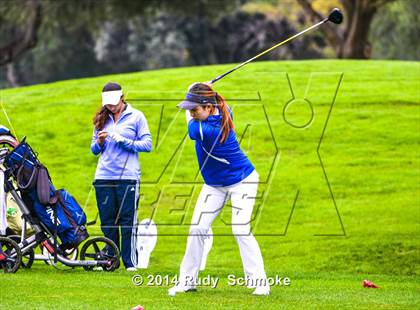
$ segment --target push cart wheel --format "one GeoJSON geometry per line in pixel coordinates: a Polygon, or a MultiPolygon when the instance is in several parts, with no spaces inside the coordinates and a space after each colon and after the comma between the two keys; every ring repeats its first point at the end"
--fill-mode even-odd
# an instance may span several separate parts
{"type": "Polygon", "coordinates": [[[88,271],[96,270],[98,266],[103,268],[100,268],[105,271],[113,271],[119,267],[120,254],[117,247],[113,241],[105,237],[95,237],[86,241],[82,248],[80,252],[80,260],[85,261],[102,261],[106,263],[99,264],[92,266],[83,266],[84,269],[88,271]]]}
{"type": "MultiPolygon", "coordinates": [[[[30,269],[34,261],[35,254],[33,249],[30,249],[22,253],[21,267],[22,267],[25,269],[30,269]]],[[[11,239],[14,241],[18,244],[21,242],[21,236],[17,235],[12,235],[7,237],[11,239]]]]}
{"type": "Polygon", "coordinates": [[[0,254],[0,266],[4,273],[15,273],[19,268],[21,263],[22,255],[19,247],[17,243],[11,239],[6,237],[0,237],[0,243],[1,247],[0,254]]]}

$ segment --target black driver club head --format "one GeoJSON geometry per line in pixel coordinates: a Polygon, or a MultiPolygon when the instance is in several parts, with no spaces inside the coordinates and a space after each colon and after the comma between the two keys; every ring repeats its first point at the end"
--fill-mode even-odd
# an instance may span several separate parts
{"type": "Polygon", "coordinates": [[[338,8],[334,8],[330,13],[328,17],[328,21],[331,21],[332,23],[339,24],[343,21],[343,15],[339,9],[338,8]]]}

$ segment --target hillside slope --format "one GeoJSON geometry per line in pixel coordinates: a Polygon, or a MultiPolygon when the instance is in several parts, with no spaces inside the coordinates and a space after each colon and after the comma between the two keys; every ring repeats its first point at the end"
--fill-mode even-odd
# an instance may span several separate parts
{"type": "MultiPolygon", "coordinates": [[[[324,60],[314,61],[259,62],[251,64],[217,83],[214,88],[225,97],[233,109],[236,131],[242,146],[260,174],[259,195],[252,224],[262,249],[268,273],[304,277],[304,272],[334,272],[360,275],[419,276],[419,239],[420,159],[419,155],[420,103],[420,63],[389,61],[345,61],[324,60]]],[[[19,138],[25,136],[47,166],[57,187],[66,187],[85,207],[90,218],[96,217],[96,205],[92,184],[97,159],[90,152],[89,146],[92,132],[92,118],[100,103],[100,92],[104,82],[113,81],[121,82],[130,103],[146,114],[153,137],[153,153],[140,155],[142,174],[140,218],[153,217],[158,225],[159,241],[151,260],[152,270],[166,270],[176,272],[184,251],[189,222],[202,179],[199,175],[192,142],[186,136],[185,115],[176,108],[191,82],[209,80],[232,66],[221,65],[142,72],[66,81],[21,88],[1,90],[1,101],[19,138]]],[[[228,205],[214,225],[215,241],[208,260],[208,271],[217,271],[225,276],[231,271],[241,273],[240,257],[229,227],[231,209],[228,205]]],[[[3,113],[0,117],[1,124],[10,127],[3,113]]],[[[90,227],[92,234],[100,234],[100,227],[90,227]]]]}

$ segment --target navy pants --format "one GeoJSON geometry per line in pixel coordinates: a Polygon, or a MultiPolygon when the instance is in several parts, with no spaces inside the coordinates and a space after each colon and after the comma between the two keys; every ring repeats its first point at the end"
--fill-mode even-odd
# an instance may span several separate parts
{"type": "Polygon", "coordinates": [[[137,226],[137,213],[139,193],[139,183],[135,180],[101,180],[97,179],[93,183],[96,193],[97,202],[101,224],[101,228],[104,235],[115,243],[120,250],[123,263],[126,268],[132,267],[136,267],[137,263],[137,248],[136,244],[137,226]],[[120,241],[120,234],[121,236],[121,244],[120,241]]]}

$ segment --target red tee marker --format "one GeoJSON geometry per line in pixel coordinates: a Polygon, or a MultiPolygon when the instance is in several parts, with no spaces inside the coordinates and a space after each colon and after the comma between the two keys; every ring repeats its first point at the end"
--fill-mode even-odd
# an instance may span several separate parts
{"type": "Polygon", "coordinates": [[[366,288],[379,288],[379,286],[378,286],[372,282],[366,279],[364,280],[363,281],[363,287],[366,288]]]}

